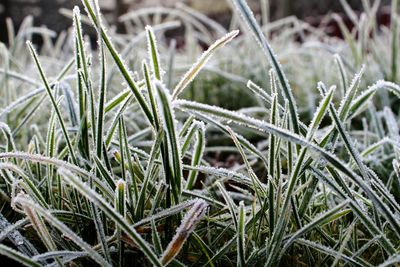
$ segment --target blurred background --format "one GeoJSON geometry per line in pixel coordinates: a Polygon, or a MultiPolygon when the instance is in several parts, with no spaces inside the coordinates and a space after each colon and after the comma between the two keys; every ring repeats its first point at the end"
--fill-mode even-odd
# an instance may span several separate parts
{"type": "MultiPolygon", "coordinates": [[[[71,20],[59,12],[60,8],[72,9],[76,5],[80,5],[80,0],[0,0],[0,41],[7,44],[6,23],[6,17],[12,18],[12,22],[17,29],[25,17],[29,15],[34,16],[34,24],[37,26],[45,25],[52,30],[59,32],[68,28],[71,26],[71,20]]],[[[110,24],[117,26],[118,31],[124,32],[123,27],[117,23],[117,18],[128,11],[148,7],[162,6],[169,7],[173,7],[180,2],[214,19],[227,26],[231,17],[231,9],[227,0],[99,0],[102,10],[110,24]]],[[[334,12],[343,15],[344,13],[340,0],[247,0],[256,13],[260,12],[262,5],[269,1],[269,6],[270,20],[276,20],[280,18],[293,15],[315,26],[321,23],[324,15],[334,12]]],[[[387,24],[389,19],[389,8],[390,0],[381,0],[378,19],[379,24],[387,24]]],[[[371,1],[369,0],[342,0],[347,2],[354,10],[362,10],[362,1],[371,1]]],[[[333,25],[331,30],[335,35],[335,25],[333,25]]]]}

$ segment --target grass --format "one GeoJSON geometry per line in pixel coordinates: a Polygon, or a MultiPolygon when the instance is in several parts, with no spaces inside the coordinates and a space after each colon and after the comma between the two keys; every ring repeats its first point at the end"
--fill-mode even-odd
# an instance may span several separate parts
{"type": "Polygon", "coordinates": [[[391,14],[393,22],[390,28],[380,27],[374,20],[379,2],[364,1],[365,12],[358,17],[342,0],[345,11],[356,25],[351,32],[336,15],[332,15],[343,31],[344,40],[327,36],[322,28],[314,28],[294,18],[268,23],[268,5],[262,11],[262,25],[254,16],[244,0],[231,0],[235,14],[229,30],[184,5],[172,10],[162,8],[139,10],[120,17],[129,32],[125,35],[116,34],[104,24],[96,1],[82,0],[87,16],[81,16],[79,8],[61,11],[71,17],[73,26],[69,32],[60,34],[55,42],[50,41],[54,33],[43,28],[34,28],[29,17],[17,32],[9,26],[11,41],[9,47],[2,45],[1,98],[0,194],[2,199],[0,213],[0,254],[26,266],[131,266],[345,266],[397,266],[400,262],[400,204],[400,152],[398,62],[397,1],[393,1],[391,14]],[[177,18],[185,26],[186,46],[178,50],[160,37],[164,31],[178,26],[177,18]],[[92,50],[81,23],[91,24],[98,36],[98,49],[92,50]],[[44,42],[40,48],[31,43],[32,34],[40,35],[44,42]],[[199,43],[209,46],[201,56],[199,43]],[[172,11],[170,18],[161,15],[172,11]],[[143,21],[154,25],[144,27],[143,21]]]}

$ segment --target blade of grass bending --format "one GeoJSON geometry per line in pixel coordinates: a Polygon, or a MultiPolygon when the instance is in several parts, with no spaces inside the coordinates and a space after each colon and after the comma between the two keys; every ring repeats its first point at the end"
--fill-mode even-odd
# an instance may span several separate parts
{"type": "MultiPolygon", "coordinates": [[[[138,86],[132,77],[129,70],[127,66],[117,52],[111,40],[104,29],[101,24],[101,35],[105,45],[111,54],[123,77],[127,83],[133,94],[141,107],[149,122],[153,125],[153,117],[149,108],[145,100],[140,91],[138,86]]],[[[88,0],[82,0],[83,5],[84,5],[91,20],[94,25],[98,25],[98,19],[92,8],[88,0]]]]}
{"type": "Polygon", "coordinates": [[[197,199],[190,210],[189,210],[185,216],[182,220],[181,224],[177,230],[175,235],[165,250],[161,258],[161,262],[165,267],[169,263],[175,258],[182,248],[184,244],[189,236],[194,230],[196,226],[200,221],[205,214],[208,204],[203,200],[197,199]]]}
{"type": "Polygon", "coordinates": [[[109,219],[113,220],[135,243],[138,247],[146,256],[151,263],[155,266],[162,266],[161,262],[157,258],[157,257],[148,244],[136,231],[128,222],[128,221],[115,211],[113,207],[105,201],[103,197],[88,187],[78,179],[69,171],[60,167],[59,172],[62,178],[63,178],[71,185],[75,188],[83,195],[95,205],[99,208],[107,215],[109,219]]]}
{"type": "Polygon", "coordinates": [[[225,44],[229,42],[239,34],[239,31],[235,30],[227,34],[223,37],[219,39],[212,45],[208,48],[191,68],[184,75],[180,81],[174,89],[172,96],[172,99],[176,99],[191,82],[197,75],[208,61],[217,49],[224,46],[225,44]]]}
{"type": "MultiPolygon", "coordinates": [[[[180,100],[176,102],[181,108],[183,104],[187,109],[190,105],[190,108],[195,110],[213,114],[215,116],[223,117],[240,124],[245,124],[256,129],[279,135],[282,138],[307,147],[321,155],[334,166],[354,180],[368,195],[379,203],[379,209],[387,211],[387,208],[375,194],[368,185],[363,182],[361,178],[354,173],[343,163],[334,156],[323,149],[310,143],[309,140],[304,140],[300,137],[280,128],[258,120],[226,110],[219,108],[197,103],[194,104],[189,101],[180,100]]],[[[313,133],[322,117],[318,111],[315,119],[312,123],[314,127],[310,127],[309,135],[308,138],[312,138],[313,133]]],[[[324,107],[326,111],[328,101],[326,99],[324,107]]],[[[326,94],[331,98],[333,90],[333,87],[330,94],[326,94]]],[[[288,206],[289,201],[283,206],[288,206]]],[[[297,161],[301,163],[301,160],[297,161]]]]}
{"type": "Polygon", "coordinates": [[[266,39],[251,10],[247,4],[245,0],[231,0],[234,4],[244,20],[247,24],[262,49],[264,54],[269,62],[272,66],[276,74],[282,89],[285,97],[289,102],[289,108],[291,120],[294,132],[299,135],[299,124],[297,108],[295,100],[292,93],[292,90],[284,72],[279,62],[270,45],[266,39]]]}
{"type": "Polygon", "coordinates": [[[37,67],[42,80],[45,86],[45,88],[49,96],[54,109],[55,109],[56,114],[58,119],[65,139],[67,144],[68,148],[72,161],[76,164],[77,162],[74,150],[73,148],[62,116],[52,92],[49,84],[42,68],[40,63],[36,52],[31,42],[27,40],[27,44],[35,63],[36,67],[37,67]]]}

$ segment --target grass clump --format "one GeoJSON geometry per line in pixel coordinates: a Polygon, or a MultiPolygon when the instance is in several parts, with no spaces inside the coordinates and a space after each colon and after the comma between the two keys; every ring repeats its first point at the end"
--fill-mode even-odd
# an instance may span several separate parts
{"type": "MultiPolygon", "coordinates": [[[[173,56],[190,57],[190,50],[197,44],[187,44],[187,52],[178,52],[157,41],[157,32],[177,24],[169,20],[139,32],[132,26],[133,40],[106,30],[96,1],[83,0],[87,16],[82,18],[78,7],[71,14],[73,29],[53,43],[48,40],[50,32],[31,28],[29,18],[7,48],[3,46],[2,92],[0,166],[0,189],[2,201],[0,217],[0,254],[26,266],[56,265],[143,266],[304,266],[346,265],[355,266],[389,266],[399,264],[400,228],[399,218],[400,158],[399,114],[396,105],[400,96],[400,88],[397,84],[397,23],[387,32],[380,33],[372,22],[376,7],[366,4],[366,15],[358,29],[366,39],[349,32],[340,42],[343,52],[322,60],[318,49],[294,56],[290,63],[275,55],[276,39],[270,42],[268,29],[259,24],[244,0],[231,0],[241,18],[235,25],[241,28],[242,36],[236,28],[228,32],[221,26],[183,5],[173,14],[184,19],[187,29],[200,35],[205,40],[215,40],[190,68],[174,65],[173,56]],[[220,79],[224,86],[246,90],[251,106],[217,107],[212,99],[208,102],[190,98],[190,90],[220,90],[213,79],[220,79]],[[91,50],[82,30],[81,22],[91,23],[98,33],[98,50],[91,50]],[[316,81],[311,76],[324,77],[313,70],[295,66],[299,62],[312,65],[318,63],[329,72],[327,83],[316,81]],[[29,40],[26,49],[21,43],[37,30],[45,42],[39,52],[29,40]],[[389,57],[376,43],[392,35],[392,50],[389,57]],[[221,67],[233,63],[245,69],[243,73],[229,73],[221,67]],[[243,51],[254,47],[258,42],[260,57],[241,55],[243,51]],[[308,104],[302,100],[302,94],[315,94],[308,86],[312,83],[318,93],[308,104]],[[232,155],[235,163],[221,167],[216,159],[232,155]],[[226,63],[222,57],[231,51],[238,51],[226,63]],[[207,70],[217,74],[214,78],[201,76],[207,70]],[[368,88],[365,79],[374,81],[368,88]],[[391,64],[381,64],[384,58],[391,64]]],[[[121,17],[139,21],[136,16],[152,14],[148,9],[121,17]]],[[[304,49],[318,33],[315,29],[302,44],[304,49]]],[[[332,40],[324,38],[317,44],[326,50],[332,40]]],[[[393,1],[392,17],[397,20],[397,2],[393,1]]],[[[161,8],[153,12],[166,12],[161,8]]],[[[299,46],[293,42],[285,45],[299,46]]]]}

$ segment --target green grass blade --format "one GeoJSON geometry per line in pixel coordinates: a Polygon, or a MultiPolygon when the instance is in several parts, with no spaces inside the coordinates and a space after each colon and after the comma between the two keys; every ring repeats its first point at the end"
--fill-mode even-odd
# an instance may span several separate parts
{"type": "Polygon", "coordinates": [[[147,37],[148,47],[149,58],[151,59],[153,72],[156,79],[162,82],[161,70],[160,68],[159,53],[157,47],[156,39],[153,31],[151,26],[147,25],[149,26],[146,26],[147,37]]]}
{"type": "Polygon", "coordinates": [[[238,231],[237,240],[238,260],[238,266],[242,267],[246,266],[245,245],[245,212],[244,203],[240,201],[239,205],[239,209],[238,216],[239,214],[238,223],[238,231]]]}
{"type": "Polygon", "coordinates": [[[33,58],[42,80],[45,86],[45,88],[49,96],[54,109],[55,109],[56,114],[60,124],[65,139],[67,143],[68,148],[72,161],[76,164],[77,162],[74,150],[71,143],[68,133],[66,129],[64,121],[55,99],[52,92],[49,82],[48,82],[43,69],[40,63],[36,52],[31,42],[28,41],[27,44],[33,58]]]}
{"type": "Polygon", "coordinates": [[[266,39],[251,10],[247,4],[245,0],[231,0],[236,7],[253,34],[255,38],[261,47],[264,53],[274,70],[276,74],[282,90],[285,97],[289,102],[289,107],[291,118],[292,125],[295,133],[299,135],[299,124],[297,108],[295,100],[293,96],[292,90],[280,64],[270,45],[266,39]]]}
{"type": "Polygon", "coordinates": [[[151,263],[155,266],[162,266],[162,265],[153,251],[149,245],[123,217],[118,213],[100,195],[88,187],[74,176],[73,174],[65,169],[60,169],[59,171],[62,178],[64,179],[75,188],[96,206],[100,209],[112,220],[136,243],[139,248],[146,256],[151,263]]]}
{"type": "Polygon", "coordinates": [[[331,222],[349,213],[351,211],[348,209],[344,209],[349,203],[351,201],[347,200],[342,202],[342,203],[327,211],[313,219],[310,223],[304,226],[292,235],[289,240],[285,242],[284,246],[281,252],[282,255],[286,249],[297,239],[301,236],[306,234],[311,231],[315,228],[321,227],[323,225],[331,222]]]}
{"type": "MultiPolygon", "coordinates": [[[[202,159],[205,147],[205,127],[203,123],[199,121],[199,127],[197,127],[196,140],[192,157],[191,166],[195,167],[199,166],[202,159]]],[[[188,175],[186,188],[187,190],[191,190],[196,183],[197,175],[198,175],[197,171],[190,171],[188,175]]]]}
{"type": "MultiPolygon", "coordinates": [[[[133,94],[141,107],[149,122],[152,123],[153,121],[153,117],[147,103],[146,102],[139,89],[139,87],[132,77],[129,70],[127,66],[124,62],[121,57],[117,52],[112,43],[110,38],[106,32],[100,24],[101,30],[101,35],[105,45],[109,51],[119,69],[121,74],[127,83],[133,94]]],[[[95,26],[98,25],[98,19],[91,5],[88,0],[82,0],[83,5],[84,5],[91,20],[95,26]]]]}
{"type": "Polygon", "coordinates": [[[168,138],[169,143],[169,147],[172,158],[173,174],[173,179],[170,184],[176,203],[178,203],[182,190],[182,164],[180,144],[178,137],[179,136],[176,129],[176,125],[174,111],[172,110],[171,97],[168,90],[166,89],[164,85],[159,82],[156,83],[158,103],[159,109],[161,113],[163,125],[168,138]]]}
{"type": "Polygon", "coordinates": [[[346,73],[343,62],[341,58],[337,53],[334,58],[340,74],[341,82],[342,96],[344,97],[346,94],[347,89],[348,85],[348,81],[346,73]]]}

